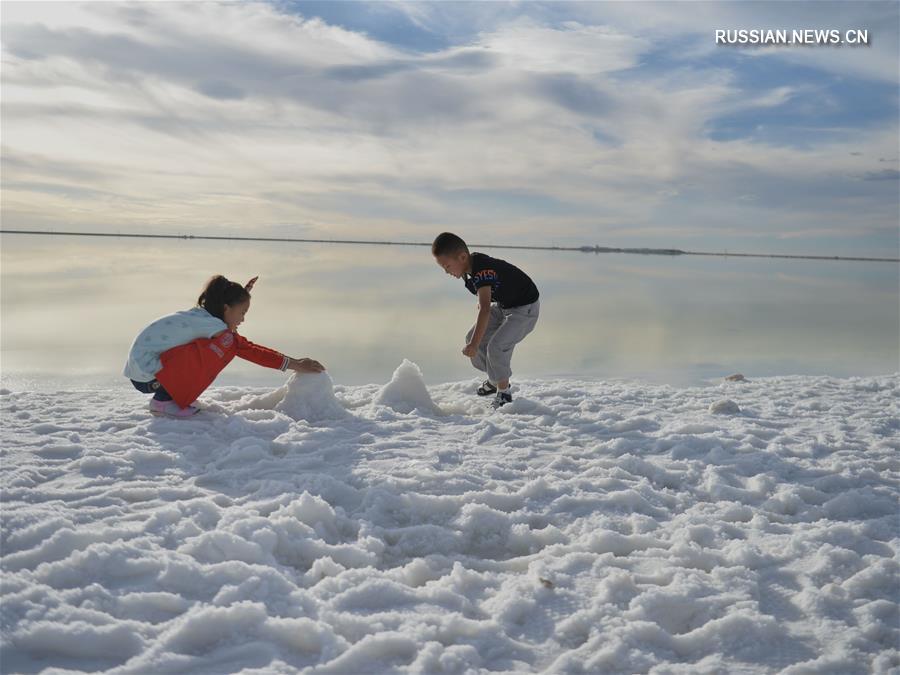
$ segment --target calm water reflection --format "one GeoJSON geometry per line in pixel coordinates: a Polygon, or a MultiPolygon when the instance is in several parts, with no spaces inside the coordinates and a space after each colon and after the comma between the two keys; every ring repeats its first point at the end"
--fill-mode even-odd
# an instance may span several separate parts
{"type": "MultiPolygon", "coordinates": [[[[459,350],[475,314],[474,296],[436,266],[427,248],[399,247],[58,238],[2,236],[2,374],[7,386],[73,386],[73,379],[90,386],[109,381],[125,386],[119,373],[133,336],[154,317],[193,305],[206,278],[216,271],[239,280],[261,275],[242,333],[252,340],[296,356],[312,356],[326,363],[336,384],[386,382],[403,357],[418,362],[430,384],[476,376],[459,350]]],[[[897,264],[614,255],[484,249],[523,268],[534,278],[542,293],[542,314],[537,329],[517,350],[513,368],[521,378],[567,375],[595,378],[636,377],[681,384],[743,371],[746,376],[805,373],[844,375],[884,374],[898,372],[898,268],[897,264]]],[[[217,382],[276,385],[285,375],[236,360],[217,382]]]]}

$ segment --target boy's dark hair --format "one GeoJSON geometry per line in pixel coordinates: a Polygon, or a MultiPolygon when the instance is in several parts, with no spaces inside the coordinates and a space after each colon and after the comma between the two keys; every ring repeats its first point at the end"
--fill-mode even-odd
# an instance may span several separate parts
{"type": "Polygon", "coordinates": [[[452,233],[445,232],[438,235],[435,239],[432,245],[432,253],[434,257],[445,255],[454,254],[460,252],[470,253],[468,247],[464,240],[452,233]]]}
{"type": "Polygon", "coordinates": [[[250,299],[250,294],[242,284],[227,280],[223,275],[216,275],[210,278],[198,299],[197,305],[207,310],[211,315],[224,320],[224,305],[234,306],[250,299]]]}

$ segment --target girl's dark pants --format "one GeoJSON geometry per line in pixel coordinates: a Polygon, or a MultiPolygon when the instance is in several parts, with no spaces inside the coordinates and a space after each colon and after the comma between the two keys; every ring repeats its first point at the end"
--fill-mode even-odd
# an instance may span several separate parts
{"type": "Polygon", "coordinates": [[[131,380],[132,383],[137,390],[143,393],[154,393],[153,399],[161,401],[168,401],[173,399],[169,394],[156,379],[149,382],[139,382],[131,380]]]}

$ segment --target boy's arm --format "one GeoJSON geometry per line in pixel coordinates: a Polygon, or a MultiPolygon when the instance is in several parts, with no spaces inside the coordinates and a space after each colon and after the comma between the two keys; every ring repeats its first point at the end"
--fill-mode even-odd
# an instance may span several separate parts
{"type": "Polygon", "coordinates": [[[470,357],[474,356],[486,331],[490,315],[491,297],[491,285],[486,285],[479,288],[477,293],[478,303],[478,313],[475,328],[471,340],[463,350],[463,354],[470,357]]]}

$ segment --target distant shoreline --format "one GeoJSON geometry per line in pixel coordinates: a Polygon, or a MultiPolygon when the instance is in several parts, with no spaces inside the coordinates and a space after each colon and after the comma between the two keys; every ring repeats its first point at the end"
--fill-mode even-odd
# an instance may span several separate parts
{"type": "MultiPolygon", "coordinates": [[[[678,256],[682,255],[727,257],[823,260],[832,261],[884,262],[900,263],[900,258],[790,254],[745,253],[698,251],[664,248],[643,248],[584,246],[541,246],[490,244],[471,244],[472,248],[499,248],[525,250],[565,251],[600,254],[605,253],[678,256]]],[[[322,239],[277,237],[219,236],[212,235],[125,233],[79,232],[5,229],[0,229],[0,234],[21,234],[28,235],[102,237],[232,241],[342,244],[363,245],[418,246],[431,246],[431,243],[391,241],[322,239]]]]}

